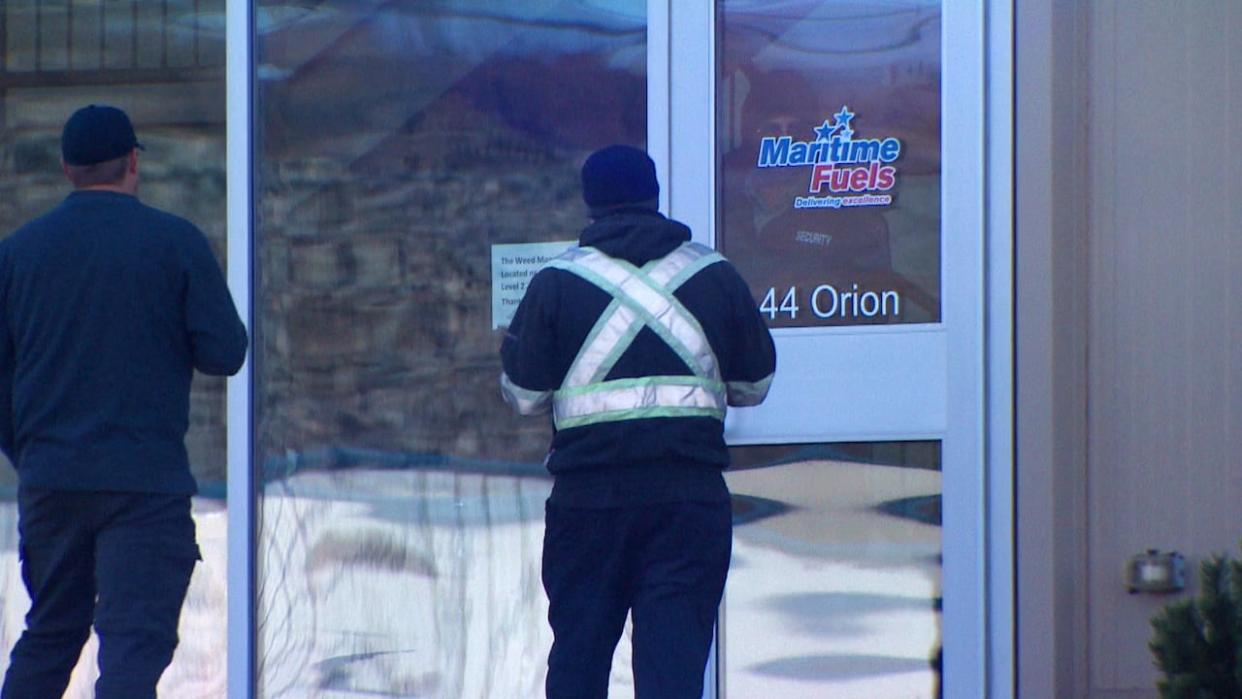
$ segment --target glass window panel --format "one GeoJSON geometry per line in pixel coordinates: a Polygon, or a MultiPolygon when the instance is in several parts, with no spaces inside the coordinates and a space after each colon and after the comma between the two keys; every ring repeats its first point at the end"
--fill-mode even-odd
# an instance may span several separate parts
{"type": "Polygon", "coordinates": [[[254,449],[259,478],[257,651],[260,697],[302,697],[323,693],[451,697],[540,696],[550,638],[539,571],[544,501],[551,485],[541,463],[551,434],[545,421],[517,418],[499,397],[499,348],[508,305],[521,295],[523,259],[536,259],[568,244],[586,223],[577,170],[589,151],[615,141],[643,145],[646,129],[646,0],[436,1],[409,3],[343,1],[311,3],[257,2],[256,249],[258,310],[254,449]]]}
{"type": "Polygon", "coordinates": [[[886,0],[771,2],[756,0],[718,0],[717,167],[717,244],[745,276],[774,328],[940,321],[940,0],[886,0]]]}
{"type": "Polygon", "coordinates": [[[761,446],[733,447],[733,464],[726,476],[734,501],[734,550],[722,615],[721,684],[728,699],[761,699],[777,696],[866,697],[876,699],[937,699],[941,591],[940,446],[938,442],[761,446]]]}
{"type": "MultiPolygon", "coordinates": [[[[169,0],[162,11],[135,13],[138,3],[120,3],[109,0],[0,0],[0,153],[0,235],[7,235],[26,221],[58,204],[71,190],[59,166],[59,139],[64,120],[77,108],[92,102],[117,105],[128,112],[146,149],[141,158],[141,200],[189,219],[204,231],[222,262],[226,247],[224,68],[223,0],[169,0]],[[157,60],[147,65],[134,60],[134,55],[174,55],[180,56],[175,67],[157,60]]],[[[201,489],[193,507],[204,562],[197,566],[181,619],[180,647],[159,685],[160,696],[223,696],[226,690],[226,477],[224,379],[196,375],[191,396],[190,425],[186,440],[191,467],[201,489]]],[[[29,600],[21,583],[17,554],[16,474],[8,463],[0,463],[0,676],[8,669],[9,651],[21,631],[29,600]]],[[[92,638],[74,674],[67,697],[76,699],[94,696],[95,642],[92,638]]]]}

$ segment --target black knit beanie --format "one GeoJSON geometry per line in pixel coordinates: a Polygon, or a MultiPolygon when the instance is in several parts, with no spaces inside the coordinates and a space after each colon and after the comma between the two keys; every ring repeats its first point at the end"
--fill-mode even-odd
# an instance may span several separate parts
{"type": "Polygon", "coordinates": [[[611,209],[632,207],[657,208],[659,191],[654,162],[644,151],[627,145],[612,145],[599,150],[590,155],[584,163],[581,173],[584,200],[591,210],[592,217],[611,209]]]}

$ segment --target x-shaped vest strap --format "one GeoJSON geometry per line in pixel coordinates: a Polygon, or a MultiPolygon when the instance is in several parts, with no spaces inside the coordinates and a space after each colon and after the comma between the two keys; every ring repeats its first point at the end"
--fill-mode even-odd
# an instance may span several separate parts
{"type": "Polygon", "coordinates": [[[673,294],[678,288],[700,270],[723,259],[718,253],[698,244],[684,243],[671,253],[640,268],[589,247],[577,248],[548,263],[589,281],[614,297],[586,338],[553,401],[554,422],[559,429],[603,422],[659,417],[707,416],[724,419],[726,396],[717,361],[706,335],[698,321],[673,294]],[[652,376],[605,381],[606,376],[644,327],[652,329],[686,364],[692,375],[652,376]]]}

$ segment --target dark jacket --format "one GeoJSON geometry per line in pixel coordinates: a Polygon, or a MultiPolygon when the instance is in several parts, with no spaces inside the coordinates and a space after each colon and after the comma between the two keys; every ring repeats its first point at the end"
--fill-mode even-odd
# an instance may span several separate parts
{"type": "Polygon", "coordinates": [[[218,376],[236,373],[244,362],[248,340],[218,264],[204,235],[189,221],[144,205],[133,196],[114,192],[82,190],[71,193],[61,205],[0,241],[0,445],[17,467],[21,484],[59,490],[95,490],[189,494],[196,491],[183,442],[188,425],[190,389],[193,369],[218,376]]]}
{"type": "MultiPolygon", "coordinates": [[[[570,504],[606,506],[639,502],[716,499],[728,496],[719,472],[729,464],[721,420],[709,417],[662,417],[587,425],[560,430],[554,436],[546,465],[557,478],[552,500],[570,504]]],[[[569,271],[548,267],[534,275],[500,348],[507,380],[525,391],[550,392],[560,387],[584,340],[612,299],[608,293],[569,271]]],[[[718,360],[723,382],[766,386],[776,369],[773,340],[745,284],[729,262],[723,260],[700,270],[673,294],[700,323],[718,360]]],[[[593,222],[580,236],[580,244],[639,266],[668,254],[690,238],[690,229],[653,211],[636,209],[618,212],[593,222]]],[[[649,328],[644,328],[605,378],[609,380],[664,375],[689,375],[691,369],[649,328]]]]}

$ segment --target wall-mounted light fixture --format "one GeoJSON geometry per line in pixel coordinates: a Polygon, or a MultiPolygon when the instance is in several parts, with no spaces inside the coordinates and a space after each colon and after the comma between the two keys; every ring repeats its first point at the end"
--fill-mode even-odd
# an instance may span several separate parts
{"type": "Polygon", "coordinates": [[[1129,593],[1169,593],[1185,589],[1185,559],[1176,551],[1164,552],[1154,549],[1150,549],[1145,552],[1129,558],[1123,572],[1124,583],[1129,593]]]}

